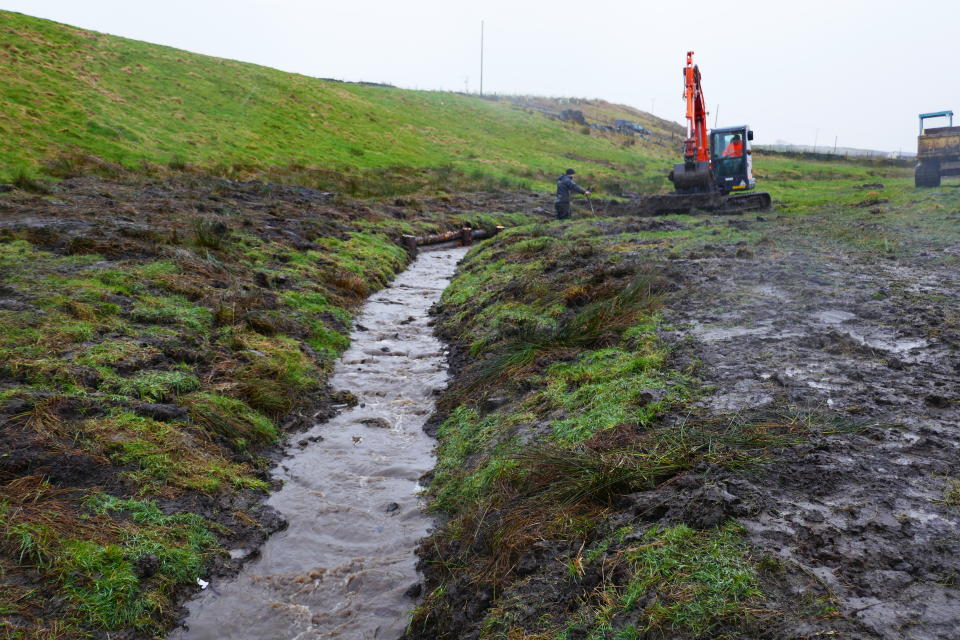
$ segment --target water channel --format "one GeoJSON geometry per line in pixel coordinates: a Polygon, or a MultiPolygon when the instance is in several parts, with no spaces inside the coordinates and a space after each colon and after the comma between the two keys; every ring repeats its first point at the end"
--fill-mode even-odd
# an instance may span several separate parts
{"type": "Polygon", "coordinates": [[[414,602],[405,592],[417,582],[415,547],[431,526],[431,519],[421,511],[418,479],[433,466],[433,440],[421,429],[434,408],[435,394],[447,384],[447,367],[442,344],[432,334],[427,310],[440,296],[466,248],[421,252],[420,257],[387,288],[370,297],[355,325],[350,349],[343,354],[330,381],[333,388],[353,391],[360,403],[295,439],[313,441],[303,449],[295,446],[274,472],[285,484],[267,501],[288,519],[290,527],[266,541],[259,558],[246,565],[238,578],[213,583],[188,605],[187,628],[173,633],[171,640],[314,640],[333,638],[394,640],[402,634],[414,602]]]}

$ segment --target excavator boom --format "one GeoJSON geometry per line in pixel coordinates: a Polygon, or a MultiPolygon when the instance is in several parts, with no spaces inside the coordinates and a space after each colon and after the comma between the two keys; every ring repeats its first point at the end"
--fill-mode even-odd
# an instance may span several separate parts
{"type": "Polygon", "coordinates": [[[707,114],[699,67],[693,63],[693,51],[688,51],[685,66],[683,70],[684,82],[684,99],[686,103],[686,113],[688,136],[685,141],[683,163],[675,165],[670,177],[678,193],[686,195],[714,191],[706,120],[707,114]]]}
{"type": "Polygon", "coordinates": [[[688,51],[684,71],[684,98],[686,102],[686,118],[688,122],[688,136],[685,142],[685,148],[684,157],[686,162],[700,162],[709,161],[710,157],[707,134],[706,114],[706,106],[702,88],[699,68],[693,64],[693,51],[688,51]]]}

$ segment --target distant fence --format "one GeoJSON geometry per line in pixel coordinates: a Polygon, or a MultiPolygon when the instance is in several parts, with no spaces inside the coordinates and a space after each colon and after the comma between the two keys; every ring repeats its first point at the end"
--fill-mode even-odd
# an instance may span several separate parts
{"type": "Polygon", "coordinates": [[[760,146],[754,146],[754,152],[758,154],[786,157],[799,159],[840,162],[846,162],[858,164],[869,164],[877,166],[892,166],[910,168],[914,167],[916,163],[916,157],[888,157],[872,155],[848,154],[825,152],[792,151],[771,149],[760,146]]]}

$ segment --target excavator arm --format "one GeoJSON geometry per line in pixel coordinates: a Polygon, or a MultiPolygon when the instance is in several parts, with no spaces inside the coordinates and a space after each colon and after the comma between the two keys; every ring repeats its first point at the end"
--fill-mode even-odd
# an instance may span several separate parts
{"type": "Polygon", "coordinates": [[[706,193],[717,191],[712,169],[708,137],[706,104],[702,88],[699,67],[693,64],[693,51],[688,51],[683,71],[684,79],[684,97],[686,104],[686,114],[688,129],[688,136],[684,143],[684,162],[675,165],[669,177],[674,184],[677,192],[683,194],[706,193]]]}
{"type": "Polygon", "coordinates": [[[706,119],[707,115],[699,68],[693,64],[693,51],[688,51],[684,71],[684,98],[686,102],[686,118],[688,122],[688,136],[685,142],[684,158],[686,163],[691,164],[695,162],[709,162],[710,158],[708,143],[708,133],[706,119]]]}

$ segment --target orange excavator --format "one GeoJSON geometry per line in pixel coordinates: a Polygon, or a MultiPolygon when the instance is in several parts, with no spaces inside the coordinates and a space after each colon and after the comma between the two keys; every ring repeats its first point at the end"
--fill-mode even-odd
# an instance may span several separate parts
{"type": "Polygon", "coordinates": [[[684,161],[675,165],[668,177],[675,186],[675,194],[652,196],[645,203],[656,213],[687,213],[695,209],[726,213],[736,213],[770,209],[771,197],[767,192],[750,192],[757,186],[752,174],[752,149],[753,131],[746,125],[708,130],[706,122],[707,113],[699,67],[693,63],[694,52],[688,51],[683,72],[688,136],[684,143],[684,161]]]}

